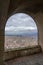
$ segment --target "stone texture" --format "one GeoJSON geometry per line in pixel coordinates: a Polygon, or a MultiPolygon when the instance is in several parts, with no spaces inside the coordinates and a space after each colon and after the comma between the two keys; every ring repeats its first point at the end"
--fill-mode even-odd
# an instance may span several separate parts
{"type": "MultiPolygon", "coordinates": [[[[39,31],[38,36],[38,40],[39,38],[38,42],[42,49],[43,52],[43,0],[30,0],[32,1],[28,0],[17,0],[19,1],[15,0],[0,0],[0,9],[1,7],[0,12],[0,35],[3,35],[3,37],[0,36],[0,65],[4,65],[3,61],[4,63],[3,58],[4,52],[3,54],[4,50],[4,30],[6,22],[9,16],[14,14],[18,12],[21,13],[19,12],[26,13],[31,16],[32,16],[36,23],[38,28],[38,33],[39,31]],[[15,6],[15,7],[14,8],[14,6],[15,6]]],[[[35,64],[38,65],[38,63],[35,64]]],[[[42,61],[41,60],[41,62],[42,62],[42,61]]],[[[17,65],[17,64],[16,63],[16,65],[17,65]]],[[[20,64],[19,63],[19,65],[20,65],[20,64]]],[[[23,64],[22,63],[22,65],[23,65],[23,64]]],[[[39,65],[40,65],[40,64],[39,63],[39,65]]],[[[43,64],[42,63],[42,65],[43,65],[43,64]]]]}
{"type": "Polygon", "coordinates": [[[5,62],[6,65],[43,65],[43,54],[39,53],[41,54],[37,54],[24,57],[13,59],[5,62]]]}

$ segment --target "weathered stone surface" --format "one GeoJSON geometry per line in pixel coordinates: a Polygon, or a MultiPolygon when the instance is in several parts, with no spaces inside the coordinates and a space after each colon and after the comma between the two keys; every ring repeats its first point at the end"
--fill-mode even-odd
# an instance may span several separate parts
{"type": "Polygon", "coordinates": [[[43,65],[43,53],[41,54],[37,54],[24,57],[22,57],[10,60],[5,62],[6,65],[43,65]]]}
{"type": "Polygon", "coordinates": [[[20,49],[20,48],[7,51],[4,53],[4,60],[8,60],[14,58],[25,56],[28,56],[36,53],[40,53],[41,51],[41,47],[39,46],[35,46],[37,47],[32,47],[28,48],[28,47],[20,49]]]}
{"type": "Polygon", "coordinates": [[[43,52],[43,0],[0,0],[0,65],[4,65],[3,63],[4,61],[3,60],[3,56],[4,52],[3,54],[4,48],[4,30],[7,18],[11,15],[12,15],[18,12],[21,13],[19,12],[26,13],[31,16],[32,16],[35,21],[37,25],[38,31],[39,32],[38,35],[38,40],[39,38],[38,42],[42,49],[43,52]],[[3,37],[1,37],[2,34],[3,37]]]}

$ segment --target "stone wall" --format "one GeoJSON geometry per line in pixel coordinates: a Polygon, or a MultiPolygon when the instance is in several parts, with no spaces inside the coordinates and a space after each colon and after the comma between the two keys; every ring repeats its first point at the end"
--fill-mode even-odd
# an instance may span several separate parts
{"type": "Polygon", "coordinates": [[[4,30],[7,18],[8,17],[13,14],[18,13],[16,12],[21,12],[26,13],[33,17],[37,25],[39,33],[38,36],[39,41],[38,39],[38,41],[40,46],[41,46],[43,52],[43,1],[41,0],[36,0],[38,1],[34,0],[30,1],[32,0],[22,0],[24,1],[20,0],[17,1],[13,0],[0,0],[0,6],[1,4],[0,9],[1,7],[0,12],[0,65],[4,65],[3,61],[4,63],[3,59],[4,51],[4,30]],[[14,8],[14,6],[15,6],[15,7],[14,8]],[[32,13],[32,14],[31,15],[31,13],[32,13]]]}
{"type": "Polygon", "coordinates": [[[20,49],[19,47],[19,49],[15,49],[14,51],[14,49],[9,51],[9,50],[4,53],[4,59],[5,61],[8,60],[15,58],[22,57],[23,56],[27,56],[38,53],[42,52],[41,49],[41,47],[39,46],[34,46],[36,47],[32,47],[28,48],[30,47],[20,49]]]}

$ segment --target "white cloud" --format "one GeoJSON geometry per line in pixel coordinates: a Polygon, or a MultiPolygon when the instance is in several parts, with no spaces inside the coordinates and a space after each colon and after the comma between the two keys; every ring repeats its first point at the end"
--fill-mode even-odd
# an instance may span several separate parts
{"type": "Polygon", "coordinates": [[[34,27],[29,27],[23,26],[19,27],[9,26],[11,27],[7,27],[6,26],[5,31],[15,31],[26,30],[36,30],[36,28],[34,27]]]}
{"type": "Polygon", "coordinates": [[[10,17],[7,22],[6,25],[5,29],[5,33],[12,33],[12,35],[15,31],[15,33],[19,31],[26,30],[37,30],[37,29],[36,25],[34,21],[31,17],[27,15],[22,13],[17,13],[19,14],[16,14],[10,17]]]}
{"type": "Polygon", "coordinates": [[[6,25],[7,26],[16,26],[14,27],[19,26],[34,26],[35,28],[36,25],[33,19],[29,16],[23,13],[19,13],[17,14],[16,14],[10,17],[7,22],[6,25]]]}

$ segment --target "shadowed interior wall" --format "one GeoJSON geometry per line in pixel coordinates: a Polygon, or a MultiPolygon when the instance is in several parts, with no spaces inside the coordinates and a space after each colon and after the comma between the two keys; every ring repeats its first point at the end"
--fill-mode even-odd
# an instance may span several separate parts
{"type": "Polygon", "coordinates": [[[7,16],[8,7],[9,3],[9,0],[5,1],[7,0],[0,0],[0,65],[4,65],[4,60],[3,62],[4,58],[3,60],[4,50],[4,29],[5,23],[7,16]]]}
{"type": "Polygon", "coordinates": [[[39,34],[39,42],[38,40],[39,44],[39,46],[40,44],[43,52],[43,9],[42,11],[43,7],[43,1],[41,0],[36,0],[38,1],[34,0],[30,1],[32,0],[22,0],[24,1],[19,0],[15,1],[17,0],[0,0],[0,6],[1,4],[0,9],[1,7],[0,12],[0,16],[1,14],[0,19],[0,65],[4,65],[3,62],[4,48],[4,30],[7,18],[8,17],[13,14],[18,12],[22,12],[23,14],[23,12],[29,14],[31,16],[32,16],[36,23],[38,28],[39,34]],[[9,2],[10,2],[10,3],[9,4],[9,2]]]}

